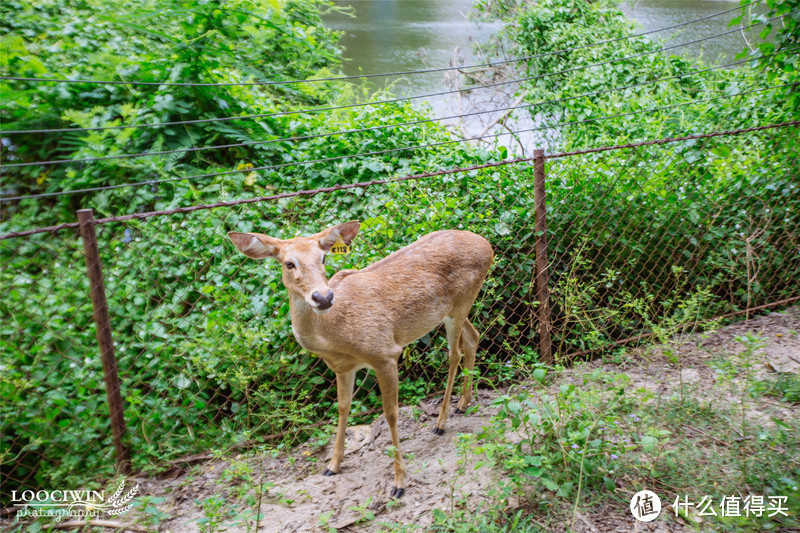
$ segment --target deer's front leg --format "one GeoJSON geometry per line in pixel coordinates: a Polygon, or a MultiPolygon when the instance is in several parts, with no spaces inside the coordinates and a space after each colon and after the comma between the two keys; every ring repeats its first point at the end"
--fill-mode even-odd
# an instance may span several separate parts
{"type": "Polygon", "coordinates": [[[405,491],[405,462],[399,446],[399,437],[397,423],[399,415],[398,380],[398,372],[396,360],[388,360],[379,368],[375,368],[381,394],[384,414],[390,430],[391,438],[394,449],[394,463],[395,485],[390,494],[391,498],[399,498],[403,496],[405,491]]]}
{"type": "Polygon", "coordinates": [[[323,473],[323,475],[328,476],[334,475],[339,472],[344,455],[345,439],[348,419],[354,387],[355,370],[344,373],[336,373],[338,408],[339,417],[332,460],[329,465],[323,473]]]}

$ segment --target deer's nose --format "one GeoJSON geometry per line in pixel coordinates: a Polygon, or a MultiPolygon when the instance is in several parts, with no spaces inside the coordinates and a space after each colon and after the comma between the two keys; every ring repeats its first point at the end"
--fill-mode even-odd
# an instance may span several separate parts
{"type": "Polygon", "coordinates": [[[311,296],[312,299],[317,305],[320,310],[324,310],[328,309],[332,306],[334,297],[333,291],[329,289],[326,296],[322,296],[318,291],[313,292],[311,296]]]}

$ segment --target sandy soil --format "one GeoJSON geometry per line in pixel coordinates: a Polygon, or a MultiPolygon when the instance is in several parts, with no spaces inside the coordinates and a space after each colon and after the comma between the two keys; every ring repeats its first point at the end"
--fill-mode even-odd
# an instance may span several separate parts
{"type": "MultiPolygon", "coordinates": [[[[494,480],[487,468],[474,469],[476,457],[471,454],[466,462],[459,456],[456,444],[457,434],[477,434],[495,411],[490,406],[492,394],[480,390],[473,404],[478,410],[468,415],[452,415],[458,397],[452,396],[451,415],[445,435],[437,436],[432,432],[441,399],[402,408],[399,424],[401,446],[407,461],[407,486],[405,496],[397,503],[390,503],[389,493],[394,485],[392,461],[383,451],[391,444],[388,428],[382,416],[371,424],[348,428],[345,459],[340,473],[327,478],[320,475],[331,456],[331,445],[317,450],[304,446],[296,450],[294,462],[286,458],[272,459],[245,459],[256,475],[263,469],[263,479],[271,487],[262,502],[262,512],[265,517],[260,523],[259,532],[324,531],[323,526],[356,531],[378,529],[381,523],[416,524],[422,526],[432,523],[431,510],[437,508],[449,511],[452,493],[468,497],[473,510],[489,491],[494,480]],[[365,518],[370,512],[377,518],[368,522],[365,518]]],[[[202,473],[187,483],[183,475],[173,479],[140,479],[142,493],[168,498],[170,504],[159,506],[173,517],[159,526],[162,531],[187,532],[200,530],[196,520],[204,514],[194,502],[213,494],[225,493],[224,487],[216,483],[230,462],[216,461],[203,466],[202,473]]],[[[227,531],[248,531],[243,523],[239,528],[230,526],[227,531]]]]}
{"type": "MultiPolygon", "coordinates": [[[[494,413],[490,403],[495,393],[480,391],[475,403],[476,410],[466,415],[451,415],[445,435],[436,437],[432,431],[440,400],[404,407],[401,412],[400,430],[403,450],[408,460],[408,483],[406,495],[397,504],[387,498],[393,484],[391,459],[383,452],[390,443],[386,423],[381,416],[370,425],[352,427],[348,429],[347,454],[342,471],[334,477],[320,476],[330,455],[330,446],[320,449],[301,447],[294,455],[300,459],[246,459],[256,474],[263,469],[263,479],[272,485],[262,503],[263,519],[259,531],[323,531],[328,527],[353,531],[378,531],[382,524],[413,524],[422,528],[431,523],[433,509],[450,510],[451,502],[467,500],[470,510],[478,509],[497,481],[494,473],[474,463],[479,459],[474,454],[460,455],[456,444],[457,434],[478,434],[494,413]]],[[[574,367],[558,378],[562,380],[601,368],[611,372],[623,372],[631,377],[633,387],[647,387],[660,396],[675,394],[679,386],[681,373],[684,384],[694,388],[693,393],[736,402],[737,394],[720,394],[720,388],[730,385],[720,380],[713,363],[715,359],[740,353],[745,346],[734,339],[749,332],[763,337],[765,345],[758,350],[757,374],[761,377],[768,372],[800,372],[800,306],[787,311],[758,317],[706,334],[694,334],[675,339],[670,345],[642,348],[629,352],[620,364],[596,361],[574,367]],[[680,366],[664,354],[668,349],[680,359],[680,366]]],[[[225,484],[218,484],[220,476],[231,462],[222,460],[202,465],[200,474],[188,481],[184,475],[171,479],[142,479],[142,493],[167,497],[163,510],[172,518],[158,526],[161,531],[197,531],[202,512],[195,502],[211,494],[224,493],[225,484]]],[[[578,531],[668,531],[663,521],[648,525],[635,522],[626,510],[608,508],[579,515],[575,526],[578,531]]],[[[773,415],[782,418],[798,416],[798,408],[764,398],[755,402],[750,412],[767,424],[773,415]]],[[[247,531],[247,525],[231,526],[229,521],[227,531],[247,531]]],[[[671,524],[672,530],[681,530],[677,524],[671,524]]]]}
{"type": "MultiPolygon", "coordinates": [[[[216,493],[225,499],[224,512],[244,493],[256,494],[259,482],[269,489],[260,502],[263,515],[258,532],[326,531],[332,528],[347,531],[380,531],[383,524],[407,524],[422,529],[431,523],[434,508],[450,512],[453,502],[465,502],[471,512],[480,512],[481,503],[490,501],[492,489],[497,485],[497,474],[478,464],[478,454],[459,454],[458,434],[478,434],[495,412],[491,404],[495,393],[480,390],[468,415],[452,414],[443,437],[431,433],[441,399],[402,408],[400,421],[401,447],[407,458],[408,483],[405,496],[397,503],[387,497],[393,485],[392,461],[384,452],[390,444],[386,423],[381,416],[369,425],[349,427],[343,469],[336,477],[321,476],[331,452],[331,445],[316,449],[306,445],[292,451],[291,456],[243,456],[219,458],[162,477],[139,478],[140,494],[165,499],[156,505],[164,515],[160,521],[148,521],[140,509],[135,516],[136,524],[149,530],[180,532],[200,531],[204,511],[198,503],[216,493]],[[243,466],[250,477],[230,474],[243,466]]],[[[665,346],[639,348],[612,362],[595,361],[574,366],[556,377],[550,388],[571,379],[578,383],[581,374],[598,370],[629,375],[632,388],[648,388],[662,398],[677,393],[681,379],[700,397],[735,403],[739,397],[724,388],[735,386],[719,377],[717,362],[742,352],[744,345],[734,339],[750,332],[764,338],[764,346],[757,351],[756,373],[800,372],[800,306],[725,327],[712,333],[687,335],[665,346]]],[[[579,513],[574,527],[577,532],[682,531],[683,527],[675,522],[636,523],[627,509],[605,508],[579,513]]],[[[767,425],[773,416],[783,420],[800,417],[798,406],[778,402],[765,396],[752,400],[751,415],[767,425]]],[[[226,515],[218,531],[238,532],[255,531],[254,516],[246,511],[258,507],[242,503],[239,518],[226,515]]],[[[564,525],[548,525],[548,530],[563,531],[564,525]]]]}

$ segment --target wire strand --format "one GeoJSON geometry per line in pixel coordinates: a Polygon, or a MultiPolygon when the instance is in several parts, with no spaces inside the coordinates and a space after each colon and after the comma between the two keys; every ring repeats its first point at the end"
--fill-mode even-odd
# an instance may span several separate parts
{"type": "MultiPolygon", "coordinates": [[[[92,224],[96,225],[137,219],[138,220],[159,216],[247,204],[301,196],[312,196],[317,194],[357,188],[364,188],[374,185],[406,181],[502,166],[533,161],[536,157],[522,157],[524,158],[509,159],[466,167],[460,167],[406,176],[355,183],[308,190],[296,191],[268,196],[220,202],[213,204],[203,204],[161,211],[145,212],[93,220],[92,224]]],[[[798,120],[775,124],[756,126],[742,129],[690,135],[691,136],[665,138],[622,145],[618,145],[545,155],[545,160],[622,149],[665,144],[684,141],[735,135],[752,132],[800,125],[798,120]]],[[[0,235],[0,240],[15,238],[79,227],[79,223],[63,223],[55,226],[43,227],[0,235]]]]}
{"type": "Polygon", "coordinates": [[[323,82],[340,81],[381,77],[389,77],[444,72],[454,70],[491,67],[561,54],[629,39],[666,31],[693,24],[729,13],[734,11],[738,11],[761,0],[754,0],[743,5],[689,21],[662,28],[565,49],[513,59],[465,66],[456,66],[396,72],[367,74],[297,80],[204,83],[198,82],[148,82],[117,80],[95,80],[71,79],[16,77],[0,76],[0,80],[38,82],[83,83],[115,85],[168,86],[260,86],[323,82]]]}
{"type": "MultiPolygon", "coordinates": [[[[579,121],[492,134],[488,134],[477,137],[450,140],[427,144],[408,147],[401,147],[371,152],[346,155],[250,168],[246,169],[218,172],[133,183],[113,185],[67,191],[62,191],[32,195],[0,198],[0,202],[42,198],[92,192],[97,192],[121,188],[163,184],[176,181],[189,180],[266,170],[272,170],[289,167],[335,161],[352,158],[379,155],[401,151],[422,149],[451,144],[537,131],[541,131],[561,127],[650,112],[697,103],[704,101],[688,102],[641,111],[612,115],[579,121]]],[[[791,85],[790,83],[773,87],[754,90],[725,97],[718,97],[707,101],[730,98],[791,85]]],[[[585,95],[580,95],[557,100],[551,102],[571,100],[585,95]]],[[[681,75],[663,79],[659,81],[685,76],[681,75]]],[[[606,90],[595,94],[610,92],[606,90]]]]}
{"type": "MultiPolygon", "coordinates": [[[[0,170],[10,168],[75,163],[84,163],[125,158],[146,157],[203,151],[244,147],[278,143],[283,142],[292,142],[374,131],[379,131],[399,127],[417,125],[432,122],[437,122],[505,111],[510,111],[527,108],[538,104],[522,104],[515,106],[511,106],[439,117],[435,117],[391,124],[311,135],[286,137],[261,141],[252,141],[237,143],[151,152],[146,152],[131,154],[123,154],[75,159],[56,160],[6,164],[0,165],[0,170]]],[[[768,89],[783,87],[787,85],[779,85],[768,89]]],[[[681,104],[687,105],[698,101],[681,104]]],[[[725,89],[717,89],[721,91],[725,89]]]]}
{"type": "MultiPolygon", "coordinates": [[[[386,100],[300,110],[273,112],[274,113],[211,118],[148,124],[142,124],[80,128],[66,128],[31,130],[18,130],[0,131],[3,135],[100,131],[126,129],[169,126],[204,123],[276,117],[289,115],[306,114],[388,104],[465,92],[534,80],[562,74],[570,73],[594,67],[603,66],[658,53],[705,41],[741,31],[738,28],[692,41],[594,64],[590,64],[560,71],[541,74],[534,76],[453,90],[406,97],[395,98],[386,100]]],[[[745,28],[767,23],[781,17],[775,17],[765,21],[753,23],[745,28]]],[[[724,65],[716,68],[724,68],[731,65],[724,65]]],[[[792,13],[800,12],[798,9],[792,13]]],[[[785,52],[782,50],[775,53],[785,52]]]]}

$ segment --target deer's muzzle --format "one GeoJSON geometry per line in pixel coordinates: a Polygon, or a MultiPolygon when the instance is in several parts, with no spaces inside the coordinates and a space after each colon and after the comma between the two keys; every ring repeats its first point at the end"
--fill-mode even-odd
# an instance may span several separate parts
{"type": "Polygon", "coordinates": [[[333,304],[334,298],[334,294],[332,290],[328,289],[327,295],[321,295],[319,291],[314,291],[311,296],[312,301],[316,304],[317,308],[321,310],[326,310],[330,308],[333,304]]]}

